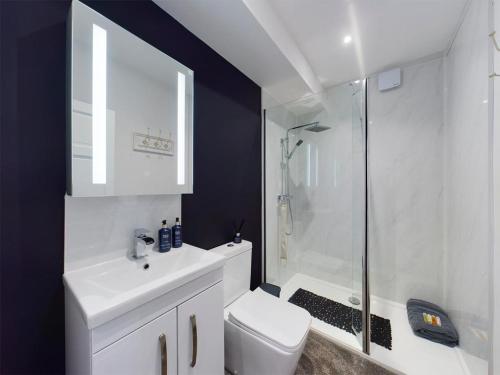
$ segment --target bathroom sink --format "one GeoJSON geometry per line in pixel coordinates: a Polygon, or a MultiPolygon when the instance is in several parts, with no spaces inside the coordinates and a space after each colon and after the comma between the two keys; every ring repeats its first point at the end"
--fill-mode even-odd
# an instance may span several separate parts
{"type": "Polygon", "coordinates": [[[137,259],[125,256],[95,265],[67,272],[63,276],[64,282],[74,296],[79,305],[84,319],[89,329],[93,328],[110,320],[187,283],[205,274],[223,266],[226,257],[185,244],[180,248],[171,249],[168,253],[149,252],[147,258],[137,259]]]}

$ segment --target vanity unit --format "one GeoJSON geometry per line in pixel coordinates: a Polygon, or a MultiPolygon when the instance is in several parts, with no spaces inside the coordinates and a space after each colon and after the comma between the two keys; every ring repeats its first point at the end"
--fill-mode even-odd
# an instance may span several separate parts
{"type": "Polygon", "coordinates": [[[89,374],[100,375],[121,374],[162,375],[171,374],[224,374],[224,300],[222,279],[225,257],[186,244],[167,253],[150,252],[147,257],[138,260],[125,257],[64,273],[66,300],[66,374],[89,374]]]}

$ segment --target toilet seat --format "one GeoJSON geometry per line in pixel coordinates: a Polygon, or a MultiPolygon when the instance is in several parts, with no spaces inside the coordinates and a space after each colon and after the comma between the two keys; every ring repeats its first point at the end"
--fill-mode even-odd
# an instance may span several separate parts
{"type": "Polygon", "coordinates": [[[302,345],[311,323],[311,316],[307,311],[286,301],[282,300],[267,293],[259,288],[254,291],[249,291],[235,301],[227,307],[228,316],[228,320],[246,331],[268,342],[281,350],[288,352],[294,352],[302,345]]]}

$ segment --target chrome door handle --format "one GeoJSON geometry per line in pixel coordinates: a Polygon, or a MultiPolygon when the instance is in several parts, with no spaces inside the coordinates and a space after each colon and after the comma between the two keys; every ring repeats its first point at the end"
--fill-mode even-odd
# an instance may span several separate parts
{"type": "Polygon", "coordinates": [[[197,340],[198,342],[197,333],[196,317],[193,313],[190,317],[192,333],[192,356],[191,367],[195,367],[197,359],[197,340]]]}
{"type": "Polygon", "coordinates": [[[161,350],[161,375],[167,375],[168,369],[167,348],[166,339],[166,335],[162,333],[159,337],[160,346],[161,350]]]}

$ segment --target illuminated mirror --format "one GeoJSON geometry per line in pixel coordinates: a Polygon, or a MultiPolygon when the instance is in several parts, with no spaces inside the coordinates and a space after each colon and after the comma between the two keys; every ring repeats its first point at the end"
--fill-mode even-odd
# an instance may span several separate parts
{"type": "Polygon", "coordinates": [[[193,85],[193,71],[181,64],[80,2],[75,0],[72,5],[69,27],[70,52],[68,64],[71,77],[69,84],[68,179],[68,194],[81,197],[98,196],[146,195],[192,193],[193,85]]]}

